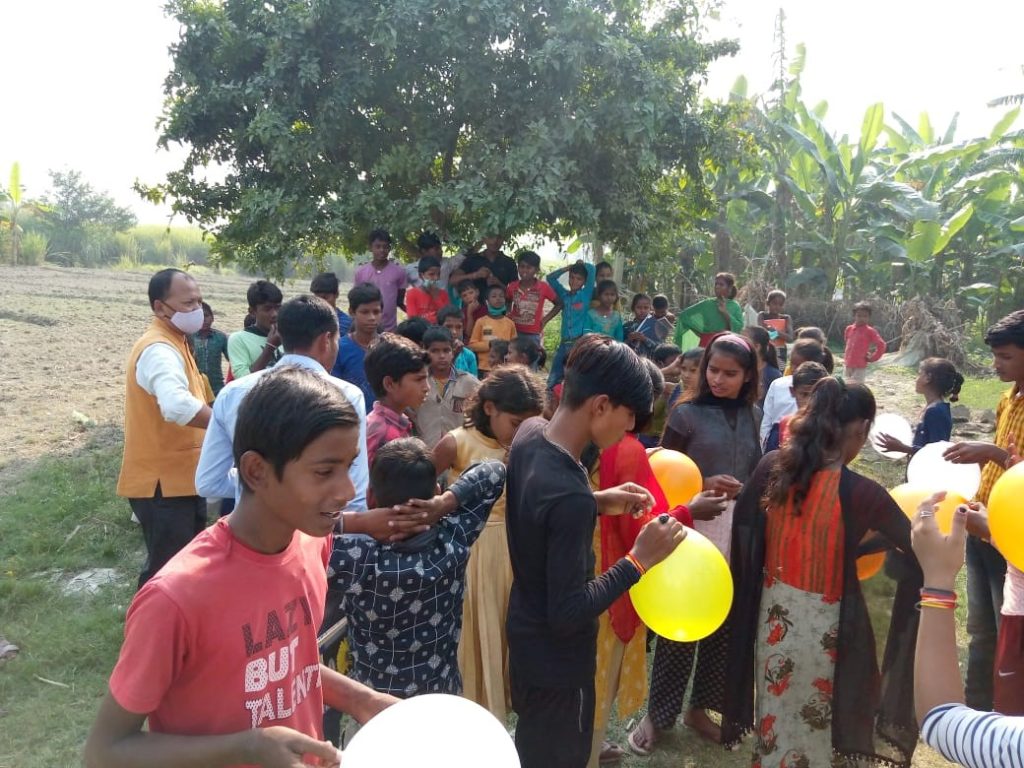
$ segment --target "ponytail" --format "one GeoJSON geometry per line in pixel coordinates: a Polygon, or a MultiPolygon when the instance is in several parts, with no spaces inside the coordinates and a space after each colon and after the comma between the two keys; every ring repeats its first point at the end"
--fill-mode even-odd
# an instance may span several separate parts
{"type": "Polygon", "coordinates": [[[846,425],[857,420],[873,421],[876,410],[875,400],[870,390],[862,384],[845,384],[835,377],[825,377],[815,384],[808,402],[793,419],[788,429],[789,437],[780,451],[780,458],[769,480],[764,500],[767,506],[784,506],[793,494],[793,508],[798,510],[810,488],[813,476],[834,459],[842,448],[846,425]]]}
{"type": "Polygon", "coordinates": [[[952,402],[958,402],[960,391],[964,382],[964,378],[950,361],[944,358],[932,357],[921,362],[921,370],[930,377],[930,383],[940,397],[947,398],[952,402]]]}

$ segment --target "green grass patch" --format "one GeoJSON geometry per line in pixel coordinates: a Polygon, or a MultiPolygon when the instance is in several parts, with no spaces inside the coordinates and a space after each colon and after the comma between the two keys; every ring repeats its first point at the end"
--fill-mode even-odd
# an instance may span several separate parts
{"type": "Polygon", "coordinates": [[[959,402],[972,409],[995,409],[1001,396],[1010,388],[1011,384],[1002,381],[994,377],[981,378],[967,377],[960,393],[959,402]]]}
{"type": "Polygon", "coordinates": [[[80,765],[81,748],[116,656],[122,637],[124,613],[133,593],[137,567],[141,561],[140,535],[130,522],[126,504],[113,495],[121,453],[120,446],[95,441],[72,457],[45,459],[20,478],[0,502],[0,632],[21,649],[20,654],[0,667],[0,766],[26,768],[80,765]],[[79,572],[96,567],[117,568],[120,578],[94,595],[63,596],[60,588],[79,572]]]}

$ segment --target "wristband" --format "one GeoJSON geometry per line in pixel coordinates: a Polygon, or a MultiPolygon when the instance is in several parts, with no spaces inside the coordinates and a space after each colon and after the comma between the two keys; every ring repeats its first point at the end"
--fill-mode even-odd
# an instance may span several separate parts
{"type": "Polygon", "coordinates": [[[956,608],[957,598],[955,591],[925,587],[920,590],[920,601],[917,605],[917,609],[928,608],[936,608],[948,610],[953,610],[956,608]]]}
{"type": "Polygon", "coordinates": [[[624,558],[633,565],[636,569],[640,576],[642,576],[646,573],[646,569],[642,566],[635,556],[634,557],[631,553],[627,553],[624,558]]]}

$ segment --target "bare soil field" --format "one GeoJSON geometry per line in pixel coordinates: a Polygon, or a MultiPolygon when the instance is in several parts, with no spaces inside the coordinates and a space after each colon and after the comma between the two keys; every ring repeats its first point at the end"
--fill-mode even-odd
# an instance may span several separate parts
{"type": "MultiPolygon", "coordinates": [[[[151,272],[74,269],[48,267],[7,267],[0,269],[0,355],[5,362],[0,371],[0,443],[5,447],[0,455],[0,489],[10,474],[43,455],[75,448],[94,422],[117,440],[122,423],[125,362],[130,349],[151,318],[146,286],[151,272]]],[[[252,278],[205,273],[197,275],[204,297],[218,315],[215,326],[228,333],[241,328],[246,309],[245,291],[252,278]]]]}

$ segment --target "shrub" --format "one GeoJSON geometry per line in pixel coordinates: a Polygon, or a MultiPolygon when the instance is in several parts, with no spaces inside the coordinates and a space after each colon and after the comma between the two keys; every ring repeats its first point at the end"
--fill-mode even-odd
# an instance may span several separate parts
{"type": "Polygon", "coordinates": [[[20,243],[20,264],[36,266],[43,264],[47,256],[48,239],[42,233],[36,232],[27,232],[22,237],[20,243]]]}

